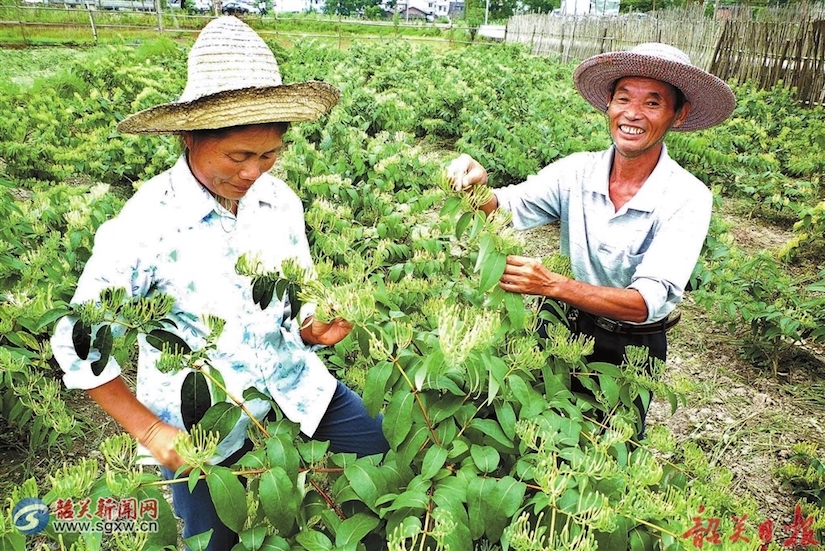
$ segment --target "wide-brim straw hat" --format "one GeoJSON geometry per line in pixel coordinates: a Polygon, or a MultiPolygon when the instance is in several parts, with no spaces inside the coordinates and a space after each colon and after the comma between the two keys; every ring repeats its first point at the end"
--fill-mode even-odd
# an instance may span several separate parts
{"type": "Polygon", "coordinates": [[[574,84],[581,95],[593,106],[603,112],[607,111],[607,103],[615,81],[623,77],[645,77],[667,82],[682,91],[691,106],[690,113],[681,125],[671,129],[677,131],[701,130],[718,124],[730,116],[736,105],[736,99],[731,89],[724,81],[692,64],[687,54],[672,46],[660,43],[643,43],[627,51],[606,53],[593,56],[582,62],[574,72],[574,84]]]}
{"type": "Polygon", "coordinates": [[[283,84],[277,61],[273,53],[261,37],[249,26],[234,16],[222,16],[211,21],[202,29],[189,53],[187,83],[178,101],[159,105],[143,110],[126,118],[118,124],[118,130],[125,133],[162,134],[276,122],[294,122],[315,120],[330,110],[339,101],[340,91],[330,84],[318,81],[283,84]]]}

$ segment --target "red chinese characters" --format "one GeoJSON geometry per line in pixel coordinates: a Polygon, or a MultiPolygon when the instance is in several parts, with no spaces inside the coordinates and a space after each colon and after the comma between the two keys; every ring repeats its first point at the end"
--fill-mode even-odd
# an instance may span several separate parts
{"type": "MultiPolygon", "coordinates": [[[[720,531],[721,519],[717,517],[702,518],[702,514],[706,510],[703,504],[698,510],[698,515],[692,518],[693,525],[681,535],[683,539],[690,539],[693,548],[702,550],[705,544],[718,545],[722,543],[722,535],[720,531]]],[[[813,526],[814,519],[813,515],[804,518],[801,507],[798,503],[795,508],[793,523],[783,527],[791,535],[783,540],[782,546],[787,548],[803,546],[816,546],[820,544],[815,538],[813,526]]],[[[730,542],[735,543],[740,542],[744,544],[750,543],[751,539],[746,533],[747,529],[747,515],[739,516],[733,515],[731,519],[733,523],[732,532],[728,538],[730,542]]],[[[774,541],[774,524],[772,520],[767,519],[757,526],[757,535],[761,544],[760,551],[767,551],[770,543],[774,541]]]]}

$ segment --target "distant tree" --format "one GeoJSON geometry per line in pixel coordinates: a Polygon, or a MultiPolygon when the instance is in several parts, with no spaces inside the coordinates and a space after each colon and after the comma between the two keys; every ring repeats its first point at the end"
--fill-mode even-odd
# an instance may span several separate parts
{"type": "Polygon", "coordinates": [[[687,2],[684,0],[621,0],[620,8],[620,12],[624,13],[635,12],[646,12],[684,6],[687,2]]]}
{"type": "MultiPolygon", "coordinates": [[[[488,19],[491,20],[499,20],[497,21],[505,20],[514,14],[519,6],[518,0],[489,0],[489,8],[488,19]]],[[[485,1],[485,10],[486,8],[486,0],[485,1]]]]}
{"type": "Polygon", "coordinates": [[[362,12],[366,7],[373,6],[377,6],[380,4],[380,0],[327,0],[323,8],[322,13],[329,15],[337,15],[346,16],[355,15],[362,12]]]}
{"type": "Polygon", "coordinates": [[[556,9],[561,7],[561,0],[527,0],[521,3],[523,7],[520,11],[528,13],[549,13],[556,9]]]}

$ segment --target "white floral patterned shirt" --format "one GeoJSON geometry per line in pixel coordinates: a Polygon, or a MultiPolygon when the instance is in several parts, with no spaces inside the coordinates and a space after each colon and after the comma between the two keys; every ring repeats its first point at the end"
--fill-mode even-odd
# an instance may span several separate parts
{"type": "MultiPolygon", "coordinates": [[[[201,347],[208,332],[202,316],[211,314],[226,321],[215,352],[210,355],[211,364],[221,373],[229,394],[239,398],[251,386],[273,399],[288,418],[300,424],[303,433],[312,436],[325,412],[336,388],[336,381],[311,347],[302,342],[298,324],[310,314],[313,307],[306,305],[294,321],[286,295],[281,301],[276,296],[264,311],[253,302],[250,278],[236,273],[235,264],[241,253],[255,255],[269,267],[278,267],[284,259],[297,258],[302,266],[311,266],[301,201],[285,183],[268,174],[262,175],[239,202],[237,218],[218,204],[193,176],[183,156],[172,168],[144,183],[116,217],[102,225],[96,233],[94,251],[86,265],[73,298],[74,304],[98,299],[103,288],[124,287],[131,296],[145,296],[157,290],[176,299],[170,316],[178,325],[176,332],[193,350],[201,347]]],[[[138,336],[139,349],[136,396],[163,421],[184,430],[180,390],[190,369],[164,374],[154,366],[161,353],[147,343],[144,336],[138,336]]],[[[53,353],[64,372],[64,381],[68,388],[91,389],[119,377],[120,367],[112,357],[99,375],[95,375],[90,365],[101,356],[93,348],[84,361],[75,351],[71,334],[76,319],[67,316],[58,322],[52,339],[53,353]]],[[[225,458],[242,446],[250,420],[244,415],[233,431],[221,442],[215,462],[225,458]]],[[[256,418],[263,418],[270,408],[267,400],[251,399],[244,404],[256,418]]]]}

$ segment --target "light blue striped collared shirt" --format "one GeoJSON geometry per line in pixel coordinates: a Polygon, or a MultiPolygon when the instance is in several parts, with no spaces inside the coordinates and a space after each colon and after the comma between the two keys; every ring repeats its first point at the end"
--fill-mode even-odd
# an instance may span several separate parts
{"type": "Polygon", "coordinates": [[[512,212],[515,229],[528,229],[559,220],[561,228],[560,252],[570,257],[575,280],[595,285],[639,290],[648,308],[647,323],[659,320],[668,315],[683,298],[685,287],[695,266],[708,231],[712,206],[712,193],[704,184],[670,158],[665,146],[654,170],[633,198],[616,211],[608,193],[608,180],[613,154],[613,146],[606,151],[576,153],[549,165],[523,183],[494,190],[500,207],[512,212]]]}

